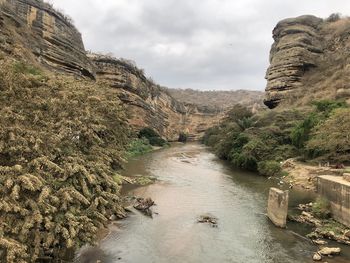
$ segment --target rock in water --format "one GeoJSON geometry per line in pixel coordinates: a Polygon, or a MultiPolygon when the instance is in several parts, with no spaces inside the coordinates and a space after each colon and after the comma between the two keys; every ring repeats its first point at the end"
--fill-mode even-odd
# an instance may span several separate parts
{"type": "Polygon", "coordinates": [[[322,260],[322,256],[318,253],[315,253],[313,256],[313,260],[316,261],[321,261],[322,260]]]}
{"type": "Polygon", "coordinates": [[[336,255],[340,253],[342,251],[340,250],[342,249],[338,248],[325,247],[318,251],[319,254],[327,256],[330,255],[336,255]]]}
{"type": "Polygon", "coordinates": [[[204,214],[206,215],[202,215],[198,218],[197,222],[200,223],[208,223],[213,227],[217,227],[218,223],[218,219],[215,217],[209,214],[204,214]]]}
{"type": "Polygon", "coordinates": [[[155,202],[150,198],[145,199],[143,198],[137,198],[136,201],[137,202],[133,207],[138,210],[145,214],[146,215],[152,217],[153,213],[151,209],[150,208],[155,205],[155,202]]]}
{"type": "Polygon", "coordinates": [[[319,240],[313,240],[313,243],[317,245],[323,245],[327,244],[327,242],[323,240],[317,239],[319,240]]]}

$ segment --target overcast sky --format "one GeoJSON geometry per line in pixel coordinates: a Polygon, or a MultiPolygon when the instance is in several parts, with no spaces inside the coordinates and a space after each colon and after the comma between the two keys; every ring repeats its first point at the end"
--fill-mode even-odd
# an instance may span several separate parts
{"type": "Polygon", "coordinates": [[[272,43],[272,30],[278,21],[284,18],[308,14],[325,17],[332,13],[339,12],[350,15],[350,0],[188,0],[49,0],[57,7],[73,18],[75,24],[82,34],[86,49],[98,52],[112,53],[117,57],[123,57],[135,61],[139,67],[144,68],[147,75],[162,85],[174,88],[190,88],[206,90],[215,89],[241,89],[264,90],[266,82],[264,77],[268,62],[269,51],[272,43]]]}

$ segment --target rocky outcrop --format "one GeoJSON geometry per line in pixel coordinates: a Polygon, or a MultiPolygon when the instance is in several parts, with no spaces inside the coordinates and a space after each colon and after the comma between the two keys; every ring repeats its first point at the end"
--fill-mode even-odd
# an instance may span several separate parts
{"type": "Polygon", "coordinates": [[[68,17],[55,10],[48,4],[40,0],[0,0],[0,48],[7,53],[20,56],[25,55],[28,60],[31,57],[37,60],[50,69],[72,73],[88,77],[94,79],[94,71],[92,65],[86,55],[85,50],[80,32],[74,26],[68,17]]]}
{"type": "Polygon", "coordinates": [[[276,107],[280,102],[288,97],[297,89],[302,88],[301,79],[307,70],[313,67],[317,67],[317,58],[323,53],[318,29],[323,20],[313,16],[302,16],[297,18],[284,20],[278,23],[273,32],[273,37],[275,41],[271,48],[270,59],[270,66],[267,71],[266,77],[267,81],[265,104],[270,108],[276,107]]]}
{"type": "Polygon", "coordinates": [[[117,90],[118,96],[127,109],[129,123],[136,131],[144,127],[150,127],[169,140],[177,140],[180,133],[189,133],[193,139],[197,139],[203,131],[219,121],[221,115],[217,112],[211,112],[193,105],[187,105],[174,99],[166,90],[147,78],[142,70],[138,69],[134,63],[127,60],[113,58],[108,56],[92,54],[86,54],[81,35],[68,17],[53,9],[52,6],[40,0],[0,0],[0,51],[41,67],[46,70],[72,74],[90,79],[104,82],[117,90]]]}
{"type": "Polygon", "coordinates": [[[278,23],[273,32],[273,36],[275,41],[271,48],[270,63],[266,76],[267,82],[265,104],[270,108],[274,108],[280,104],[297,106],[304,105],[314,100],[342,98],[348,100],[350,97],[350,86],[349,82],[350,66],[350,18],[341,18],[336,15],[332,15],[326,19],[322,19],[312,16],[303,16],[284,20],[278,23]]]}
{"type": "Polygon", "coordinates": [[[221,114],[217,112],[209,112],[195,105],[190,104],[186,104],[179,102],[169,95],[166,89],[156,84],[152,81],[146,78],[142,70],[138,69],[134,63],[128,60],[118,59],[109,56],[94,54],[89,54],[89,57],[93,63],[96,69],[96,76],[98,81],[105,81],[109,85],[119,90],[119,97],[125,104],[127,108],[129,123],[137,130],[147,126],[152,128],[169,140],[177,140],[181,132],[191,134],[193,139],[198,139],[205,130],[219,121],[221,114]]]}

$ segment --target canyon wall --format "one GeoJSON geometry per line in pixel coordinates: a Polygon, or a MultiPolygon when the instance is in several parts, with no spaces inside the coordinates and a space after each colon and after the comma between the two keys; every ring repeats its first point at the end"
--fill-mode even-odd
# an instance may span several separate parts
{"type": "Polygon", "coordinates": [[[273,31],[274,44],[272,46],[270,56],[270,66],[267,71],[266,76],[267,81],[266,94],[264,102],[269,108],[274,108],[279,105],[303,105],[315,100],[321,99],[350,98],[350,86],[349,82],[350,64],[349,54],[350,54],[350,18],[341,18],[336,15],[332,15],[327,19],[323,19],[308,15],[283,20],[279,22],[273,31]]]}
{"type": "Polygon", "coordinates": [[[69,18],[53,9],[50,5],[41,1],[33,0],[2,0],[1,6],[0,19],[1,32],[0,33],[0,48],[7,53],[15,55],[23,55],[18,53],[20,49],[28,52],[24,54],[28,60],[30,55],[34,55],[38,61],[49,69],[86,76],[93,79],[94,73],[92,64],[87,57],[80,32],[74,27],[69,18]]]}
{"type": "Polygon", "coordinates": [[[221,117],[220,113],[203,111],[198,107],[180,102],[175,99],[163,88],[146,78],[145,74],[132,63],[126,60],[113,58],[108,56],[92,54],[87,54],[80,33],[72,23],[70,18],[53,9],[52,6],[40,0],[0,0],[0,50],[6,54],[35,65],[54,73],[66,73],[100,82],[104,82],[111,87],[118,90],[118,97],[124,104],[127,111],[129,123],[136,131],[144,127],[150,127],[154,129],[161,135],[169,140],[177,140],[180,133],[184,132],[190,134],[192,138],[198,138],[204,130],[218,122],[221,117]]]}
{"type": "Polygon", "coordinates": [[[220,114],[216,112],[214,113],[202,111],[197,106],[182,103],[174,99],[165,89],[146,78],[142,70],[138,69],[132,62],[103,55],[93,54],[89,54],[89,57],[95,66],[96,70],[96,76],[98,81],[105,81],[110,86],[119,90],[119,99],[125,104],[130,124],[137,130],[147,126],[154,129],[170,140],[177,140],[180,132],[188,133],[196,138],[208,128],[217,123],[220,119],[220,114]]]}

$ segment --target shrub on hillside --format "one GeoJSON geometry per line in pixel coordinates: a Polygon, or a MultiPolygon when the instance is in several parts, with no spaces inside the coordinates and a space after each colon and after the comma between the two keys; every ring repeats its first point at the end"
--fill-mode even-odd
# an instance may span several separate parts
{"type": "Polygon", "coordinates": [[[152,150],[152,146],[149,141],[149,140],[143,137],[144,138],[138,139],[136,139],[130,142],[129,146],[128,144],[127,153],[128,157],[133,157],[144,154],[151,151],[152,150]]]}
{"type": "Polygon", "coordinates": [[[334,110],[330,117],[325,121],[319,125],[315,127],[312,131],[312,137],[307,144],[307,149],[312,157],[318,157],[330,159],[335,161],[344,162],[349,162],[350,146],[350,137],[349,133],[350,129],[350,108],[342,108],[334,110]]]}
{"type": "Polygon", "coordinates": [[[310,138],[310,134],[312,129],[319,123],[321,119],[317,114],[313,112],[304,120],[294,127],[293,131],[292,129],[291,136],[292,144],[298,148],[301,149],[305,146],[305,144],[310,138]]]}
{"type": "Polygon", "coordinates": [[[262,161],[258,163],[258,170],[259,174],[266,176],[275,176],[280,174],[282,170],[280,163],[272,160],[267,160],[269,161],[262,161]]]}
{"type": "Polygon", "coordinates": [[[146,138],[151,145],[154,146],[163,146],[168,142],[162,138],[160,136],[156,131],[151,128],[147,127],[142,129],[141,129],[138,134],[138,137],[141,138],[146,138]]]}
{"type": "Polygon", "coordinates": [[[123,160],[123,152],[128,141],[129,133],[123,110],[117,98],[117,91],[95,83],[62,76],[46,76],[42,79],[43,71],[39,74],[30,66],[1,60],[0,65],[0,187],[0,250],[4,251],[2,257],[8,263],[35,262],[38,257],[47,253],[51,256],[57,256],[61,249],[76,248],[84,244],[93,242],[99,229],[107,224],[107,218],[113,214],[123,216],[123,211],[119,199],[119,186],[113,179],[123,160]]]}

